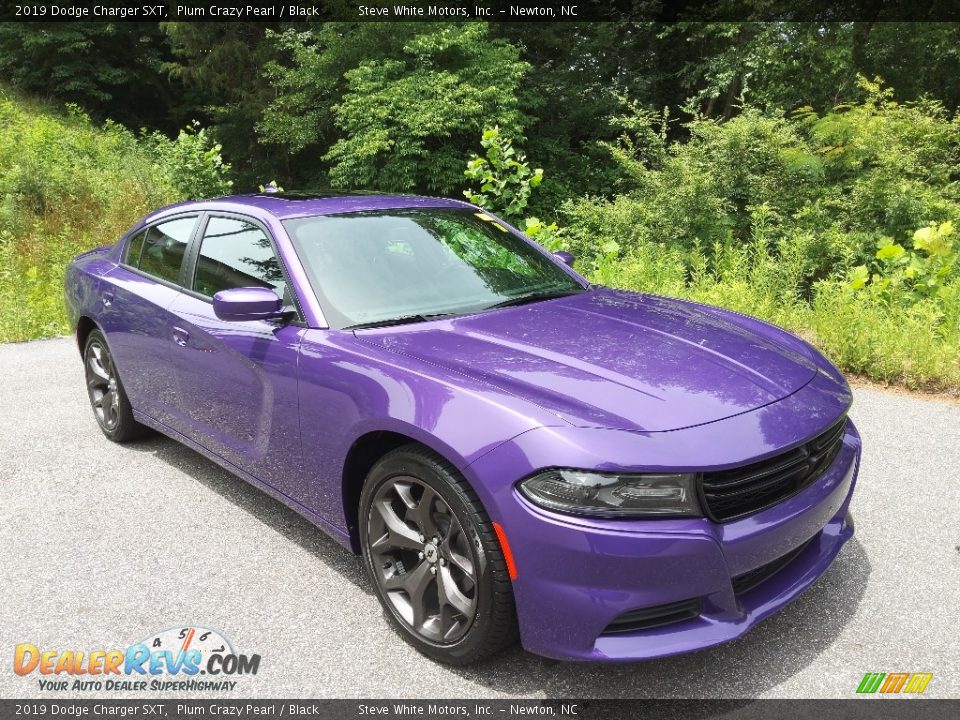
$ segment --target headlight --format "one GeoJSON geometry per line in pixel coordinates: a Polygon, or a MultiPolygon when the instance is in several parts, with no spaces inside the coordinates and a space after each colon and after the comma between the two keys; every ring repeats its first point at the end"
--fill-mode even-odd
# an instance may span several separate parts
{"type": "Polygon", "coordinates": [[[518,488],[525,497],[536,505],[559,512],[602,517],[635,517],[656,516],[683,517],[702,516],[697,497],[696,474],[610,474],[564,469],[552,469],[520,481],[518,488]]]}

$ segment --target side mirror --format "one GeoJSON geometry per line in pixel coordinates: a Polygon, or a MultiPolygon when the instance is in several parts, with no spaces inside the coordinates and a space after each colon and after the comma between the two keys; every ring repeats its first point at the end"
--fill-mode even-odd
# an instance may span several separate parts
{"type": "Polygon", "coordinates": [[[261,287],[246,287],[242,288],[232,288],[219,291],[213,296],[213,306],[214,312],[219,319],[227,321],[245,321],[275,318],[283,314],[283,301],[272,289],[261,287]]]}
{"type": "Polygon", "coordinates": [[[553,253],[554,257],[566,265],[572,267],[575,260],[575,256],[571,253],[566,251],[558,251],[553,253]]]}

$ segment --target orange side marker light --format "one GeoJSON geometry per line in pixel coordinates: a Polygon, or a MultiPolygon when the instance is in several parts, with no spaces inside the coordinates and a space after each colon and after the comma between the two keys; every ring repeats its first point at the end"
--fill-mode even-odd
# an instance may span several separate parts
{"type": "Polygon", "coordinates": [[[492,522],[493,526],[502,550],[508,570],[509,577],[513,582],[517,577],[517,572],[515,562],[505,533],[501,525],[496,522],[492,522]]]}

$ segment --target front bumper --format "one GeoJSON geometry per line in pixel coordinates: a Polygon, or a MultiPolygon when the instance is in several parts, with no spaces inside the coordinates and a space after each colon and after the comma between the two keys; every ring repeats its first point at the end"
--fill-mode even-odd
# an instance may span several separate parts
{"type": "Polygon", "coordinates": [[[756,624],[795,599],[824,573],[854,530],[848,511],[859,465],[860,437],[849,421],[841,452],[823,475],[800,493],[753,515],[720,525],[705,519],[625,521],[586,520],[547,512],[530,504],[515,491],[499,503],[501,525],[506,529],[518,571],[514,586],[522,643],[528,651],[561,660],[630,661],[662,657],[701,649],[739,637],[756,624]],[[627,612],[693,599],[700,599],[700,616],[658,627],[611,634],[604,632],[613,621],[627,612]],[[733,580],[794,553],[789,562],[757,585],[736,594],[733,580]]]}

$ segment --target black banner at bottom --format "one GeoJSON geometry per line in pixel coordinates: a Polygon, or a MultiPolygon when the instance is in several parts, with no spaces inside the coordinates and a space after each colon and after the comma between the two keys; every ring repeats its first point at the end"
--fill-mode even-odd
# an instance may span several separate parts
{"type": "Polygon", "coordinates": [[[497,718],[565,718],[578,720],[600,718],[641,718],[645,720],[719,718],[734,720],[783,720],[811,718],[818,720],[877,720],[936,720],[960,717],[960,700],[855,698],[848,700],[509,700],[351,700],[333,699],[311,700],[278,699],[262,700],[209,699],[199,700],[44,700],[0,700],[0,719],[19,718],[34,720],[71,720],[77,718],[146,718],[150,720],[176,720],[192,718],[283,718],[302,719],[381,718],[388,720],[419,718],[426,720],[489,720],[497,718]]]}

